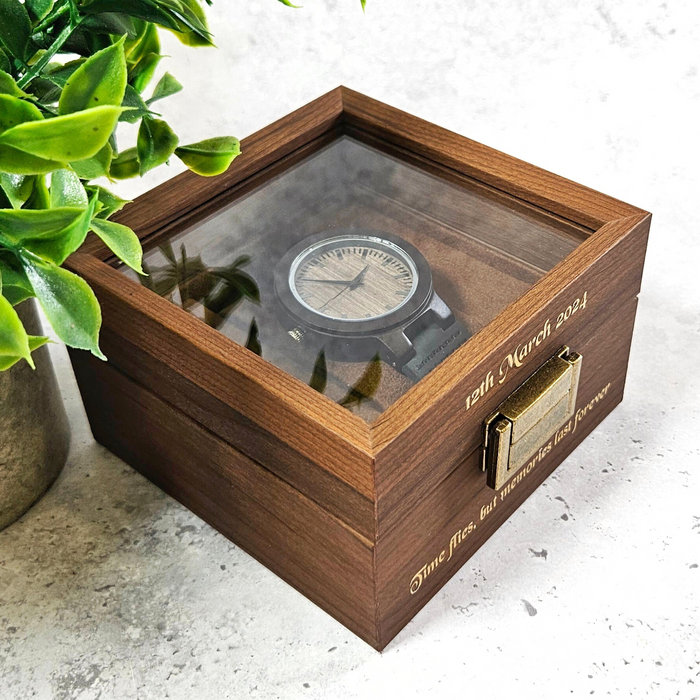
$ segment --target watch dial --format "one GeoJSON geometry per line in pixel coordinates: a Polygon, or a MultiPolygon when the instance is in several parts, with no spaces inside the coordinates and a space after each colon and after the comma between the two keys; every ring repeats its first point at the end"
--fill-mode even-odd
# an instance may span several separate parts
{"type": "Polygon", "coordinates": [[[417,273],[415,265],[407,253],[396,245],[380,238],[369,237],[345,236],[323,241],[312,246],[301,254],[292,265],[290,272],[290,286],[295,297],[305,306],[321,315],[337,320],[362,321],[387,315],[400,307],[411,297],[417,285],[417,273]]]}

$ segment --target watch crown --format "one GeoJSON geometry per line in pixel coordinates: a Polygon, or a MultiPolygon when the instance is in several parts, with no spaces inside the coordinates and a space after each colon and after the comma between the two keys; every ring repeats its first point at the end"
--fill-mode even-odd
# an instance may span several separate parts
{"type": "Polygon", "coordinates": [[[305,330],[299,327],[295,327],[293,330],[288,331],[288,333],[294,341],[300,343],[305,335],[305,330]]]}

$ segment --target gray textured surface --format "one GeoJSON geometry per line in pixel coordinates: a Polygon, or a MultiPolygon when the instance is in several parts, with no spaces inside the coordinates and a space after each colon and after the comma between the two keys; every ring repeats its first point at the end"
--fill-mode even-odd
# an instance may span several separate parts
{"type": "MultiPolygon", "coordinates": [[[[244,136],[341,82],[483,142],[653,211],[655,216],[625,401],[380,655],[92,441],[62,352],[61,377],[75,435],[70,463],[50,493],[19,522],[0,534],[0,697],[67,700],[268,698],[341,700],[394,697],[587,698],[700,698],[699,594],[700,572],[699,382],[696,361],[700,350],[697,129],[700,122],[699,27],[696,1],[484,2],[369,0],[365,18],[352,0],[309,0],[304,10],[291,10],[272,0],[233,4],[219,0],[212,15],[220,51],[195,55],[167,42],[168,67],[187,87],[167,108],[167,116],[188,141],[225,131],[244,136]]],[[[134,194],[166,176],[162,172],[125,189],[134,194]]]]}

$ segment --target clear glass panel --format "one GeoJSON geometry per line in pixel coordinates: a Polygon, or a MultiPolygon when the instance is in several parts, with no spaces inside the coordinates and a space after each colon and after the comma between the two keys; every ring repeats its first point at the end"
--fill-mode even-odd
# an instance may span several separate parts
{"type": "MultiPolygon", "coordinates": [[[[370,422],[411,386],[494,317],[579,244],[583,237],[526,210],[513,208],[479,190],[457,185],[345,135],[146,254],[144,267],[151,272],[141,283],[370,422]]],[[[138,278],[127,267],[123,273],[138,278]]]]}

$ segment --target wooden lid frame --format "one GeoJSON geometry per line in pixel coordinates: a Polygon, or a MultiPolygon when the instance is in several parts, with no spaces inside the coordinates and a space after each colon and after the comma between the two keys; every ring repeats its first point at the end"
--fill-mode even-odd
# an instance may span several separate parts
{"type": "MultiPolygon", "coordinates": [[[[453,181],[465,182],[509,203],[576,230],[585,241],[426,377],[390,406],[373,424],[367,422],[114,269],[112,253],[93,235],[68,262],[68,267],[89,281],[103,306],[106,330],[118,328],[120,337],[166,363],[193,386],[217,398],[373,503],[405,480],[419,465],[447,449],[440,444],[460,440],[462,456],[477,449],[480,437],[472,430],[455,438],[465,398],[497,356],[538,320],[544,308],[556,309],[571,294],[584,274],[600,279],[632,257],[627,288],[631,297],[638,293],[650,215],[644,211],[543,170],[359,94],[341,86],[242,141],[242,153],[225,174],[208,180],[186,172],[140,197],[115,218],[135,231],[145,246],[183,229],[343,134],[398,152],[453,181]],[[606,264],[591,268],[606,255],[606,264]]],[[[456,463],[451,458],[435,479],[445,476],[456,463]]],[[[612,300],[600,294],[600,310],[612,300]]],[[[621,267],[614,274],[627,274],[621,267]]]]}

